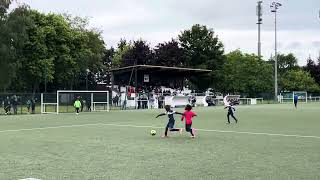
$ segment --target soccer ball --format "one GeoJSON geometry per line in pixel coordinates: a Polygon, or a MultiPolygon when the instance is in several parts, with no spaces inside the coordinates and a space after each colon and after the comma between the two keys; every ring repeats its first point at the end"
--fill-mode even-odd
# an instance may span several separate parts
{"type": "Polygon", "coordinates": [[[153,136],[157,135],[156,134],[156,131],[155,130],[151,130],[150,134],[153,136]]]}

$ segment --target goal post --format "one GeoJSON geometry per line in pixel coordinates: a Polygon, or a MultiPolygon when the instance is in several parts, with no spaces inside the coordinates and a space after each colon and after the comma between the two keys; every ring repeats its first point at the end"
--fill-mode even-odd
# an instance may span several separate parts
{"type": "Polygon", "coordinates": [[[308,96],[307,98],[308,93],[305,91],[295,91],[291,92],[282,92],[280,95],[280,103],[294,103],[294,97],[297,96],[298,96],[298,101],[301,102],[307,103],[308,101],[308,96]]]}
{"type": "Polygon", "coordinates": [[[62,112],[67,113],[74,112],[75,110],[73,106],[74,103],[77,98],[81,101],[81,111],[85,111],[89,112],[94,111],[108,111],[110,110],[109,91],[88,91],[66,90],[59,90],[54,94],[54,99],[50,93],[50,100],[47,99],[48,94],[44,93],[41,96],[41,113],[57,113],[55,114],[64,113],[62,112]],[[48,107],[51,107],[49,112],[48,107]]]}
{"type": "Polygon", "coordinates": [[[292,102],[294,103],[294,97],[297,96],[298,96],[298,101],[307,103],[308,101],[308,96],[307,98],[308,93],[305,91],[295,91],[291,94],[293,94],[293,98],[292,102]]]}
{"type": "Polygon", "coordinates": [[[41,102],[40,106],[41,114],[56,114],[57,112],[57,104],[56,93],[41,93],[41,97],[40,98],[41,102]]]}

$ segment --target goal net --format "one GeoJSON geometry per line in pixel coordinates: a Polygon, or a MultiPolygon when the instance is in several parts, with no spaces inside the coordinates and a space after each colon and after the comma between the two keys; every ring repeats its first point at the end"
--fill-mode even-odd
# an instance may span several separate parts
{"type": "Polygon", "coordinates": [[[57,113],[57,97],[56,93],[42,93],[41,96],[41,113],[44,114],[53,114],[57,113]]]}
{"type": "Polygon", "coordinates": [[[294,96],[297,96],[300,103],[301,102],[306,102],[307,104],[308,101],[307,94],[308,96],[307,92],[302,92],[304,91],[298,92],[300,91],[296,92],[293,92],[293,98],[292,103],[294,100],[294,96]]]}
{"type": "Polygon", "coordinates": [[[293,92],[285,92],[280,94],[280,103],[293,103],[294,101],[294,97],[296,96],[298,97],[298,101],[301,102],[306,102],[304,103],[308,102],[307,93],[308,92],[302,91],[295,91],[293,92]]]}
{"type": "Polygon", "coordinates": [[[60,90],[55,94],[42,94],[41,97],[41,113],[57,113],[55,114],[64,113],[68,113],[75,112],[74,104],[75,100],[79,99],[81,103],[81,107],[80,110],[81,112],[102,111],[109,111],[110,106],[109,105],[109,92],[107,91],[72,91],[60,90]]]}

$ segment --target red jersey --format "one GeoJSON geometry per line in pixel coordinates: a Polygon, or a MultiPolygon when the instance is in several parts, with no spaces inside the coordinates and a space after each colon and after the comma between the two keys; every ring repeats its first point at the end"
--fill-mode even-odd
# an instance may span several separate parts
{"type": "Polygon", "coordinates": [[[182,121],[185,117],[186,121],[186,124],[192,124],[192,118],[197,115],[193,112],[191,111],[185,111],[182,117],[182,121]]]}

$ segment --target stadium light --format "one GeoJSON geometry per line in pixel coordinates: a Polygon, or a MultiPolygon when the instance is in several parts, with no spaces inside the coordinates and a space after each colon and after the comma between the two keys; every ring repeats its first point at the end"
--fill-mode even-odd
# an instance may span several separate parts
{"type": "Polygon", "coordinates": [[[261,1],[256,2],[258,3],[256,10],[256,14],[258,18],[258,23],[257,21],[258,27],[258,56],[260,60],[261,58],[261,32],[262,16],[262,4],[263,2],[261,1]]]}
{"type": "Polygon", "coordinates": [[[274,20],[275,26],[275,59],[274,57],[275,63],[275,76],[274,74],[275,78],[275,100],[277,103],[278,91],[278,68],[277,55],[278,57],[277,50],[277,10],[283,5],[277,2],[273,2],[270,6],[271,10],[275,15],[275,22],[274,20]]]}

